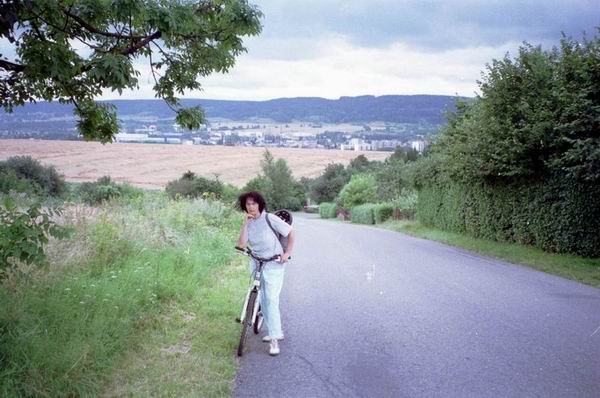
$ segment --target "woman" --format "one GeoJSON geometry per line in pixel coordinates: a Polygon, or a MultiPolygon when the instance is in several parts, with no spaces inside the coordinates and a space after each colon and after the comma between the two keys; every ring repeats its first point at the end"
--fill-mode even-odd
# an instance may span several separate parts
{"type": "MultiPolygon", "coordinates": [[[[280,255],[280,260],[266,263],[263,269],[261,285],[261,311],[268,329],[268,335],[263,337],[262,341],[270,343],[270,355],[278,355],[280,351],[278,341],[283,340],[284,336],[282,331],[279,307],[279,299],[284,277],[284,263],[288,261],[293,249],[295,236],[292,227],[276,216],[266,212],[266,202],[260,193],[254,191],[244,193],[239,196],[239,206],[245,213],[245,217],[237,244],[240,248],[249,244],[258,257],[271,257],[275,255],[280,255]],[[282,235],[288,237],[288,250],[284,251],[277,237],[266,221],[267,215],[273,228],[282,235]]],[[[252,265],[256,266],[253,260],[252,265]]]]}

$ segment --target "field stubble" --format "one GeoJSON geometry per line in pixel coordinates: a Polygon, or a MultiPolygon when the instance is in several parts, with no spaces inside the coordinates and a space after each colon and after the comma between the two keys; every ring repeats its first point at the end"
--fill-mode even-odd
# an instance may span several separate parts
{"type": "MultiPolygon", "coordinates": [[[[59,172],[65,175],[66,180],[75,182],[94,181],[106,175],[119,182],[126,182],[139,187],[151,189],[163,189],[169,181],[177,179],[187,170],[206,177],[218,175],[220,180],[238,186],[242,186],[261,171],[260,161],[262,160],[265,148],[191,145],[141,144],[120,143],[103,145],[95,142],[69,141],[14,140],[0,140],[0,161],[15,155],[30,156],[41,161],[43,164],[55,166],[59,172]]],[[[338,163],[347,164],[362,153],[370,160],[382,160],[389,156],[390,152],[363,152],[315,149],[268,148],[276,158],[282,158],[286,160],[296,178],[318,176],[329,163],[338,163]]]]}

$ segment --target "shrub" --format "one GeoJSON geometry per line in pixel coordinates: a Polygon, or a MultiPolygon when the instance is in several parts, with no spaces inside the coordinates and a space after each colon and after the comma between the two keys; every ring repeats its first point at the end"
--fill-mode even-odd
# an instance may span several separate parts
{"type": "Polygon", "coordinates": [[[391,203],[380,203],[382,204],[377,204],[373,206],[373,210],[375,223],[381,223],[387,220],[393,216],[394,209],[394,205],[391,203]]]}
{"type": "Polygon", "coordinates": [[[190,198],[208,197],[221,198],[224,188],[223,183],[217,179],[213,180],[204,177],[196,176],[193,172],[187,171],[179,180],[172,181],[167,184],[166,191],[171,198],[183,197],[190,198]]]}
{"type": "Polygon", "coordinates": [[[224,183],[222,192],[221,199],[224,203],[230,203],[235,204],[241,192],[240,189],[230,184],[225,184],[224,183]]]}
{"type": "Polygon", "coordinates": [[[393,205],[397,212],[398,213],[394,216],[398,218],[414,219],[417,210],[418,196],[417,192],[409,191],[411,192],[403,191],[401,195],[392,202],[393,205]]]}
{"type": "Polygon", "coordinates": [[[20,177],[13,169],[7,169],[9,170],[0,171],[0,193],[8,194],[12,191],[29,194],[34,194],[41,191],[40,187],[32,181],[25,178],[20,177]]]}
{"type": "Polygon", "coordinates": [[[99,204],[99,203],[110,200],[112,197],[119,196],[121,193],[119,186],[111,180],[109,176],[103,176],[95,182],[85,182],[81,184],[77,190],[77,192],[82,201],[91,205],[99,204]]]}
{"type": "Polygon", "coordinates": [[[2,192],[7,193],[11,189],[22,192],[33,193],[45,196],[61,196],[67,192],[66,184],[63,176],[59,175],[54,166],[43,166],[39,161],[28,156],[15,156],[0,162],[0,185],[2,192]],[[29,182],[30,186],[25,185],[25,181],[29,182]]]}
{"type": "Polygon", "coordinates": [[[47,243],[50,236],[60,238],[65,236],[66,230],[57,225],[51,218],[54,214],[60,215],[60,208],[43,209],[39,200],[23,206],[18,205],[19,198],[14,195],[4,195],[0,207],[0,276],[4,270],[12,265],[16,260],[31,264],[42,265],[45,259],[43,247],[47,243]]]}
{"type": "Polygon", "coordinates": [[[340,193],[340,197],[339,197],[341,205],[346,208],[352,208],[359,205],[377,201],[377,186],[375,178],[370,175],[354,175],[348,183],[344,187],[340,193]]]}
{"type": "Polygon", "coordinates": [[[334,203],[326,202],[319,204],[319,214],[321,218],[335,218],[336,216],[337,205],[334,203]]]}
{"type": "Polygon", "coordinates": [[[375,223],[374,212],[374,208],[378,205],[370,204],[364,204],[352,208],[350,212],[350,221],[354,223],[367,224],[371,225],[375,223]]]}

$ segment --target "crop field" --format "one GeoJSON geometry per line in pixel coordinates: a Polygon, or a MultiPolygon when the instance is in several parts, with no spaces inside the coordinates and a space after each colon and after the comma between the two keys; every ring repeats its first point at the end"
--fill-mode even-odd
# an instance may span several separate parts
{"type": "MultiPolygon", "coordinates": [[[[27,155],[37,159],[46,165],[54,165],[60,173],[64,174],[67,181],[79,182],[92,181],[106,175],[119,182],[128,182],[138,187],[161,189],[170,181],[177,179],[187,170],[206,177],[218,176],[221,181],[241,186],[260,172],[260,162],[263,158],[264,148],[191,145],[174,145],[117,143],[104,145],[94,142],[67,141],[17,140],[0,140],[0,160],[19,155],[27,155]]],[[[382,160],[389,156],[390,152],[363,152],[315,149],[269,148],[275,158],[282,158],[286,160],[296,178],[318,176],[329,163],[339,163],[346,164],[362,153],[370,160],[382,160]]]]}

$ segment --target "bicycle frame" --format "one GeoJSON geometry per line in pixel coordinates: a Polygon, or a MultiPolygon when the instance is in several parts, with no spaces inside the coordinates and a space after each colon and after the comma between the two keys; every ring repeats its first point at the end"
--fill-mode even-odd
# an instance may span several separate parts
{"type": "MultiPolygon", "coordinates": [[[[250,286],[246,295],[241,314],[239,319],[243,322],[244,318],[245,319],[248,301],[251,293],[254,291],[260,292],[260,285],[261,287],[260,279],[262,271],[262,267],[264,266],[263,262],[259,262],[258,266],[254,272],[254,279],[251,286],[250,286]]],[[[258,294],[253,310],[252,320],[256,319],[257,312],[260,305],[260,294],[258,294]]]]}
{"type": "MultiPolygon", "coordinates": [[[[239,319],[240,319],[240,323],[244,321],[246,314],[248,302],[250,295],[253,291],[260,293],[261,282],[260,282],[263,266],[264,268],[265,263],[272,261],[280,257],[279,255],[274,256],[270,258],[263,258],[256,256],[249,248],[244,248],[236,247],[236,249],[244,254],[254,259],[258,264],[254,271],[254,276],[252,284],[249,288],[247,293],[245,299],[239,319]]],[[[253,313],[251,318],[253,323],[256,318],[257,313],[260,306],[260,295],[259,293],[253,309],[253,313]]]]}

